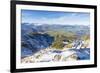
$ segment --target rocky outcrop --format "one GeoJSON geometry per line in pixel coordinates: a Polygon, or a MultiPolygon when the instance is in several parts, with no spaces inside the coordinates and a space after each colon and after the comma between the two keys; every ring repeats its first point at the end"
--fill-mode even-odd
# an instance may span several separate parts
{"type": "Polygon", "coordinates": [[[21,37],[21,56],[22,58],[30,55],[30,56],[38,51],[42,49],[44,49],[50,46],[54,40],[55,39],[51,36],[45,33],[43,33],[36,31],[36,29],[33,30],[33,29],[32,25],[31,27],[25,24],[22,24],[21,32],[22,30],[21,37]]]}

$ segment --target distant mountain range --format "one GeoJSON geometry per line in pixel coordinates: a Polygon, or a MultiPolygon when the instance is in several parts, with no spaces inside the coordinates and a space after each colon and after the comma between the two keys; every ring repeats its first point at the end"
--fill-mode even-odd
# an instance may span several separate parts
{"type": "Polygon", "coordinates": [[[81,25],[70,25],[66,24],[66,25],[52,24],[51,25],[49,24],[40,24],[42,25],[35,23],[30,24],[28,23],[22,23],[22,28],[24,28],[27,32],[31,31],[36,32],[40,32],[53,31],[61,31],[59,30],[63,31],[67,32],[65,31],[70,32],[72,32],[78,35],[80,35],[89,34],[90,32],[90,28],[87,24],[87,26],[81,25]]]}

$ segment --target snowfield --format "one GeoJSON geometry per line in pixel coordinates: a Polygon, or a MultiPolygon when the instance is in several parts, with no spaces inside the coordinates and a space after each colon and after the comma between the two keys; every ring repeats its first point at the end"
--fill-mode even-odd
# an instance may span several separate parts
{"type": "Polygon", "coordinates": [[[89,49],[85,48],[87,49],[82,49],[78,50],[80,49],[75,49],[61,50],[56,50],[47,48],[47,49],[40,50],[40,51],[31,56],[23,58],[21,61],[23,63],[30,63],[43,62],[49,62],[62,61],[66,61],[79,60],[89,59],[89,53],[90,55],[89,49]]]}

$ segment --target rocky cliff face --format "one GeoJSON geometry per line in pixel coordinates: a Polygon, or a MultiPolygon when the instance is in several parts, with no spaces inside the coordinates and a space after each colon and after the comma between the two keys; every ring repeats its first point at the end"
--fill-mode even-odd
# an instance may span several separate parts
{"type": "Polygon", "coordinates": [[[54,39],[53,37],[45,33],[41,33],[34,28],[26,25],[27,24],[23,24],[21,28],[22,33],[21,34],[21,52],[22,58],[33,54],[41,49],[44,49],[51,45],[54,39]]]}

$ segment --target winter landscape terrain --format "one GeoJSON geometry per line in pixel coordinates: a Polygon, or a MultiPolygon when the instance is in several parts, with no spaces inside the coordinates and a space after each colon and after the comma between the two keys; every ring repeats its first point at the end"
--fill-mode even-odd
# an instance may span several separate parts
{"type": "Polygon", "coordinates": [[[21,26],[21,63],[28,63],[45,62],[50,62],[67,61],[71,61],[76,60],[74,61],[81,60],[89,60],[90,58],[90,44],[89,46],[90,38],[90,27],[85,25],[71,25],[65,24],[67,25],[51,24],[53,25],[49,24],[45,24],[33,23],[22,23],[21,26]]]}

